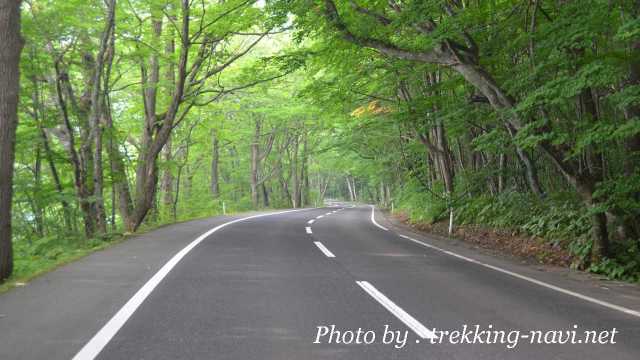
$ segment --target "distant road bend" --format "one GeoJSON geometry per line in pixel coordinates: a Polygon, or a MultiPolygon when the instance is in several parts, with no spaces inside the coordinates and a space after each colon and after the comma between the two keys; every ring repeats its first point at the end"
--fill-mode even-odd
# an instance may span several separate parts
{"type": "MultiPolygon", "coordinates": [[[[450,248],[434,241],[397,230],[370,206],[340,204],[330,207],[284,211],[230,219],[217,223],[199,237],[193,237],[152,270],[141,286],[118,290],[130,295],[108,314],[101,315],[76,338],[37,342],[32,347],[50,348],[51,358],[98,359],[276,359],[385,359],[640,359],[640,314],[635,307],[613,301],[544,274],[528,273],[504,260],[493,261],[481,255],[450,248]],[[534,330],[576,330],[580,339],[584,330],[615,332],[615,344],[532,344],[523,336],[515,347],[498,344],[431,343],[444,331],[461,330],[466,325],[468,329],[476,325],[484,329],[517,330],[524,334],[534,330]],[[382,343],[385,332],[393,331],[393,341],[382,343]]],[[[16,358],[38,358],[37,349],[23,349],[16,358]]],[[[162,234],[180,237],[184,228],[168,228],[162,234]]],[[[11,353],[4,346],[9,344],[0,339],[0,359],[11,353]]],[[[11,305],[0,298],[0,313],[11,305]]],[[[15,351],[19,350],[18,340],[11,340],[15,351]]],[[[0,335],[5,331],[0,317],[0,335]]]]}

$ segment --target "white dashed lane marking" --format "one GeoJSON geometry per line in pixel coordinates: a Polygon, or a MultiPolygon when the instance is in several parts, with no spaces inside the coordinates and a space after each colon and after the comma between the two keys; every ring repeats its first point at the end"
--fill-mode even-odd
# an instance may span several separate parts
{"type": "Polygon", "coordinates": [[[335,258],[335,255],[329,250],[320,242],[319,241],[315,241],[314,243],[320,250],[326,256],[330,258],[335,258]]]}
{"type": "Polygon", "coordinates": [[[407,326],[423,339],[431,339],[436,338],[434,332],[428,329],[416,319],[401,308],[383,294],[367,281],[356,281],[357,284],[366,292],[407,326]]]}

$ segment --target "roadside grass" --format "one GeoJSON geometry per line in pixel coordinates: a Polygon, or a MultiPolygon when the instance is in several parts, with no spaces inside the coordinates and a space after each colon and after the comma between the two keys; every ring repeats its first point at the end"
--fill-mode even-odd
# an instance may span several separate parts
{"type": "MultiPolygon", "coordinates": [[[[184,222],[218,216],[223,214],[216,212],[209,214],[195,214],[189,217],[181,217],[175,221],[171,219],[162,219],[152,223],[145,223],[134,233],[113,232],[106,234],[100,238],[88,239],[75,235],[52,235],[30,241],[24,238],[14,240],[14,270],[12,276],[0,284],[0,294],[8,291],[13,288],[27,285],[31,280],[67,264],[71,263],[95,252],[103,250],[120,243],[130,238],[167,226],[184,222]]],[[[236,213],[235,211],[226,214],[231,215],[236,213]]]]}
{"type": "Polygon", "coordinates": [[[11,277],[10,277],[0,285],[0,294],[1,294],[15,287],[25,286],[30,281],[39,276],[54,270],[59,267],[78,260],[90,254],[107,248],[123,241],[129,236],[120,234],[120,235],[101,240],[93,239],[86,241],[79,239],[74,239],[70,241],[61,242],[55,246],[54,251],[49,251],[43,254],[39,252],[31,246],[27,245],[17,246],[14,250],[14,271],[11,277]]]}
{"type": "MultiPolygon", "coordinates": [[[[209,218],[223,215],[221,205],[216,203],[208,206],[194,206],[192,202],[189,211],[181,211],[177,219],[162,213],[153,221],[146,222],[134,233],[113,231],[99,238],[89,239],[77,235],[55,234],[36,239],[30,239],[24,236],[14,240],[14,271],[11,277],[0,283],[0,294],[8,291],[13,288],[27,285],[31,280],[67,264],[71,263],[95,252],[103,250],[136,236],[167,226],[184,222],[209,218]]],[[[250,211],[250,204],[236,204],[227,207],[225,215],[235,215],[250,211]]],[[[280,207],[259,208],[259,210],[276,210],[280,207]]]]}

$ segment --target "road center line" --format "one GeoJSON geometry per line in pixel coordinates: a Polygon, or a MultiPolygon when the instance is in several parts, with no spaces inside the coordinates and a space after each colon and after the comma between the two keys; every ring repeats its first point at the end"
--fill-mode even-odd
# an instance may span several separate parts
{"type": "Polygon", "coordinates": [[[467,257],[418,240],[405,235],[399,234],[400,237],[406,239],[423,246],[472,263],[500,272],[519,279],[524,280],[543,287],[571,296],[614,310],[622,312],[633,316],[640,317],[640,311],[638,311],[617,305],[569,290],[523,275],[467,257]]]}
{"type": "Polygon", "coordinates": [[[92,360],[96,358],[103,349],[157,286],[178,263],[194,248],[212,234],[225,227],[232,224],[252,219],[261,217],[277,215],[291,212],[302,211],[312,209],[297,209],[265,214],[260,214],[233,220],[217,226],[201,235],[190,243],[177,253],[154,274],[120,309],[89,341],[73,358],[73,360],[92,360]]]}
{"type": "Polygon", "coordinates": [[[308,234],[312,234],[312,232],[311,227],[305,227],[306,233],[308,234]]]}
{"type": "Polygon", "coordinates": [[[315,241],[314,243],[320,250],[326,256],[330,258],[335,258],[335,255],[329,250],[320,242],[319,241],[315,241]]]}
{"type": "Polygon", "coordinates": [[[315,218],[318,219],[325,217],[324,216],[324,215],[320,215],[315,218]]]}
{"type": "Polygon", "coordinates": [[[371,220],[374,225],[383,230],[388,231],[388,228],[385,227],[376,222],[375,217],[375,206],[373,205],[371,205],[371,220]]]}
{"type": "Polygon", "coordinates": [[[313,224],[315,221],[315,219],[312,219],[307,222],[309,224],[313,224]]]}
{"type": "Polygon", "coordinates": [[[435,333],[427,328],[412,316],[405,311],[388,298],[367,281],[356,281],[357,284],[366,292],[407,326],[423,339],[432,339],[436,338],[435,333]]]}
{"type": "Polygon", "coordinates": [[[332,212],[329,212],[325,214],[327,216],[332,214],[332,212]]]}

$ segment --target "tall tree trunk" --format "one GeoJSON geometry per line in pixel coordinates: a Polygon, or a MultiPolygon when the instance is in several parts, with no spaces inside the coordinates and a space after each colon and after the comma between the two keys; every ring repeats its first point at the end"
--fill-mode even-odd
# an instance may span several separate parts
{"type": "MultiPolygon", "coordinates": [[[[110,97],[110,80],[111,70],[115,53],[115,36],[111,36],[106,60],[105,85],[104,95],[102,99],[104,102],[102,108],[102,120],[108,140],[107,149],[109,159],[110,171],[113,192],[112,197],[114,200],[112,204],[113,209],[117,206],[125,229],[129,231],[134,228],[133,217],[133,202],[125,165],[122,155],[119,148],[119,142],[116,130],[113,124],[112,113],[112,109],[110,97]]],[[[112,220],[114,218],[113,214],[114,210],[112,210],[112,220]]]]}
{"type": "Polygon", "coordinates": [[[174,180],[171,164],[173,160],[173,156],[172,141],[170,137],[165,145],[163,149],[163,159],[165,163],[165,167],[161,181],[161,189],[163,196],[163,209],[172,209],[174,200],[173,198],[174,196],[173,192],[174,180]]]}
{"type": "Polygon", "coordinates": [[[300,201],[299,203],[300,195],[300,180],[298,170],[298,164],[299,142],[299,138],[297,134],[296,134],[293,140],[293,144],[292,153],[290,164],[292,179],[292,184],[293,191],[291,195],[291,199],[292,207],[296,208],[300,207],[300,201]]]}
{"type": "Polygon", "coordinates": [[[13,270],[12,232],[11,225],[11,213],[13,189],[13,170],[15,154],[15,137],[18,120],[17,111],[19,99],[19,82],[20,76],[19,69],[20,55],[23,45],[23,40],[20,34],[20,7],[21,1],[15,0],[0,0],[0,52],[0,282],[10,276],[13,270]]]}
{"type": "Polygon", "coordinates": [[[108,138],[108,151],[111,169],[111,178],[117,197],[118,209],[124,225],[125,229],[129,230],[133,229],[135,224],[132,223],[133,203],[130,189],[123,158],[119,148],[116,130],[113,125],[113,121],[111,115],[111,111],[107,110],[104,115],[104,121],[108,138]]]}
{"type": "Polygon", "coordinates": [[[219,140],[217,134],[217,130],[213,129],[211,134],[212,140],[212,149],[211,172],[211,177],[210,188],[213,198],[217,198],[220,196],[219,179],[219,140]]]}
{"type": "Polygon", "coordinates": [[[504,172],[506,161],[506,154],[502,153],[499,156],[498,180],[497,183],[497,191],[499,194],[503,192],[505,188],[505,179],[504,172]]]}
{"type": "Polygon", "coordinates": [[[265,182],[264,181],[261,185],[261,188],[263,196],[262,198],[263,200],[263,204],[265,207],[269,207],[270,206],[269,193],[267,188],[265,184],[265,182]]]}
{"type": "Polygon", "coordinates": [[[301,168],[301,176],[302,180],[301,185],[302,187],[300,201],[300,206],[303,207],[310,203],[310,194],[309,177],[308,170],[309,156],[308,141],[307,132],[306,129],[304,133],[303,148],[303,152],[301,168]]]}
{"type": "Polygon", "coordinates": [[[258,188],[259,154],[260,135],[261,131],[261,125],[260,120],[255,120],[255,127],[253,141],[251,144],[251,174],[250,179],[251,197],[252,203],[254,208],[258,208],[259,204],[258,193],[258,188]]]}
{"type": "Polygon", "coordinates": [[[104,202],[104,180],[102,158],[102,151],[103,147],[102,143],[103,133],[102,127],[98,120],[96,124],[97,130],[96,128],[94,147],[95,145],[94,154],[94,169],[93,173],[94,179],[94,191],[96,214],[96,229],[100,234],[104,234],[107,232],[106,225],[106,216],[104,202]]]}
{"type": "Polygon", "coordinates": [[[454,191],[454,182],[453,163],[452,165],[450,150],[447,143],[444,131],[445,131],[441,123],[440,123],[431,131],[432,135],[426,134],[420,134],[420,140],[425,146],[430,155],[435,159],[434,163],[436,166],[437,172],[443,181],[445,187],[445,191],[448,198],[452,198],[454,191]],[[436,138],[432,141],[432,137],[436,138]]]}
{"type": "Polygon", "coordinates": [[[34,192],[33,207],[34,215],[36,226],[36,232],[39,237],[44,237],[44,218],[43,209],[40,200],[39,200],[42,189],[42,176],[41,174],[42,152],[41,148],[38,144],[36,151],[36,156],[34,168],[34,192]]]}
{"type": "Polygon", "coordinates": [[[356,200],[354,190],[356,189],[353,189],[350,180],[350,175],[347,175],[346,180],[348,190],[351,203],[352,202],[354,202],[356,200]]]}
{"type": "Polygon", "coordinates": [[[87,182],[88,177],[86,173],[86,161],[83,160],[76,149],[75,140],[75,131],[70,119],[67,104],[64,95],[63,86],[68,80],[68,74],[61,69],[60,63],[56,61],[54,67],[56,75],[55,84],[56,101],[62,116],[63,124],[63,131],[57,135],[67,151],[73,170],[73,176],[74,184],[83,219],[85,236],[89,238],[93,237],[95,230],[95,208],[91,202],[90,197],[93,194],[87,182]]]}
{"type": "Polygon", "coordinates": [[[352,189],[353,193],[354,201],[358,201],[358,192],[356,190],[356,183],[355,178],[352,177],[351,179],[352,185],[352,189]]]}
{"type": "MultiPolygon", "coordinates": [[[[276,164],[278,177],[279,187],[280,185],[281,198],[286,200],[286,203],[290,204],[291,198],[291,194],[290,196],[288,181],[288,177],[285,177],[282,161],[282,156],[276,160],[276,164]]],[[[285,152],[280,152],[281,155],[285,152]]]]}
{"type": "MultiPolygon", "coordinates": [[[[161,189],[163,193],[163,208],[168,209],[173,209],[173,196],[174,181],[172,167],[170,166],[165,168],[161,182],[161,189]]],[[[164,92],[165,97],[170,100],[175,87],[175,67],[172,60],[169,60],[166,67],[164,92]]],[[[174,38],[175,34],[173,27],[169,27],[169,35],[166,42],[165,49],[165,56],[169,59],[173,59],[175,51],[175,42],[174,38]]],[[[173,153],[171,135],[170,135],[163,149],[165,163],[171,163],[172,161],[173,153]]],[[[175,10],[170,5],[167,11],[172,12],[175,10]]],[[[170,21],[175,21],[175,15],[171,15],[170,21]]],[[[175,219],[178,214],[173,214],[175,219]]]]}
{"type": "MultiPolygon", "coordinates": [[[[157,100],[160,71],[159,55],[156,51],[152,51],[147,64],[141,64],[145,118],[140,151],[136,171],[136,186],[133,218],[134,230],[141,225],[149,211],[153,209],[156,197],[158,177],[157,157],[166,143],[158,144],[154,140],[158,125],[157,100]],[[153,150],[157,145],[160,149],[153,150]]],[[[163,13],[154,3],[151,9],[152,43],[161,43],[161,39],[163,23],[163,13]]]]}
{"type": "Polygon", "coordinates": [[[104,74],[105,65],[107,58],[107,53],[111,43],[110,38],[114,36],[115,24],[115,11],[116,0],[110,0],[105,2],[107,6],[107,14],[105,26],[100,41],[100,45],[93,72],[93,77],[91,93],[91,105],[89,117],[93,133],[94,144],[93,169],[93,180],[97,231],[102,234],[106,233],[106,216],[104,204],[103,177],[102,153],[103,147],[102,143],[103,137],[103,130],[101,120],[103,113],[103,92],[108,86],[102,86],[102,82],[105,77],[104,74]]]}
{"type": "Polygon", "coordinates": [[[54,161],[53,154],[49,142],[48,137],[41,123],[39,121],[38,124],[39,130],[42,141],[46,159],[53,179],[56,190],[60,199],[60,203],[63,211],[63,217],[65,230],[70,233],[73,231],[72,211],[69,204],[65,198],[64,190],[54,161]]]}

